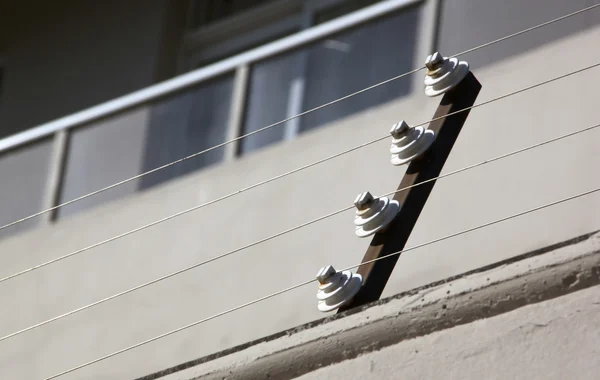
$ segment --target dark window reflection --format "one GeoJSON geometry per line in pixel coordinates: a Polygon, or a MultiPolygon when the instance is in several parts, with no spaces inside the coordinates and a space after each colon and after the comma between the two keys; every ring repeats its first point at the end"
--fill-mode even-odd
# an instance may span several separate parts
{"type": "MultiPolygon", "coordinates": [[[[265,126],[411,70],[415,60],[416,41],[420,15],[420,7],[411,7],[389,16],[328,38],[304,48],[255,64],[252,69],[244,129],[244,133],[255,131],[265,126]]],[[[411,90],[411,80],[398,80],[289,122],[282,126],[242,139],[241,152],[245,153],[294,135],[299,132],[308,130],[409,94],[411,90]]]]}
{"type": "MultiPolygon", "coordinates": [[[[233,82],[233,75],[203,83],[197,87],[156,102],[152,108],[145,153],[143,171],[147,171],[222,143],[226,139],[233,82]]],[[[146,188],[217,162],[223,159],[224,148],[219,148],[167,168],[142,178],[140,188],[146,188]]]]}

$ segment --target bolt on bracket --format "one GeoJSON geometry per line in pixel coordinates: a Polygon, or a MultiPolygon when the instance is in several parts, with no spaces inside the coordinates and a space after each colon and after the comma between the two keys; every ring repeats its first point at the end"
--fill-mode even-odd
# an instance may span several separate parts
{"type": "Polygon", "coordinates": [[[371,236],[379,231],[383,231],[396,216],[400,208],[399,202],[390,199],[386,197],[375,198],[367,191],[357,196],[354,203],[357,209],[354,222],[356,226],[355,233],[360,238],[371,236]]]}
{"type": "Polygon", "coordinates": [[[428,56],[425,63],[427,70],[424,81],[425,87],[425,94],[430,97],[434,97],[444,94],[453,88],[464,79],[469,72],[469,64],[465,61],[460,61],[456,58],[451,58],[443,57],[438,51],[433,54],[428,56]]]}
{"type": "Polygon", "coordinates": [[[435,133],[421,126],[412,128],[404,121],[400,121],[399,123],[394,124],[390,132],[393,138],[390,150],[391,154],[391,163],[396,166],[404,165],[421,156],[432,144],[435,138],[435,133]]]}
{"type": "Polygon", "coordinates": [[[355,274],[350,271],[337,272],[330,264],[320,269],[316,277],[319,282],[317,295],[318,303],[317,307],[322,312],[328,312],[337,309],[351,300],[361,287],[362,283],[362,276],[355,274]]]}

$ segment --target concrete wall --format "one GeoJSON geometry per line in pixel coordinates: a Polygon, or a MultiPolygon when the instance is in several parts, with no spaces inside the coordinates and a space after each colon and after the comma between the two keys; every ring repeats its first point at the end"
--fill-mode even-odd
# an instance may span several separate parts
{"type": "Polygon", "coordinates": [[[0,5],[0,56],[4,57],[5,68],[0,119],[0,138],[128,93],[150,85],[163,76],[167,65],[158,59],[162,48],[167,9],[165,0],[137,0],[124,2],[115,0],[95,1],[62,0],[50,2],[14,2],[0,5]]]}
{"type": "Polygon", "coordinates": [[[439,378],[441,373],[463,373],[466,378],[506,378],[505,371],[522,371],[535,378],[560,378],[558,363],[567,363],[563,373],[574,372],[580,378],[596,365],[597,360],[585,364],[598,352],[593,343],[600,329],[595,317],[598,307],[600,276],[600,233],[591,233],[498,262],[482,268],[386,298],[360,308],[324,318],[223,351],[150,374],[137,380],[243,380],[266,379],[289,380],[299,378],[342,378],[439,378]],[[548,347],[529,338],[528,332],[542,333],[545,341],[567,341],[548,347]],[[480,375],[488,360],[493,360],[487,375],[480,375]],[[512,356],[514,352],[533,360],[524,361],[512,356]],[[576,332],[565,331],[561,318],[576,332]],[[553,361],[557,355],[563,355],[557,362],[553,361]]]}
{"type": "MultiPolygon", "coordinates": [[[[4,283],[0,284],[0,335],[4,335],[190,265],[218,255],[351,204],[357,193],[368,190],[378,195],[395,189],[404,171],[389,164],[389,141],[383,141],[288,177],[4,283]]],[[[0,378],[41,379],[76,365],[313,277],[321,265],[332,264],[339,268],[358,263],[369,241],[357,239],[353,233],[353,212],[347,212],[73,316],[0,343],[0,378]]],[[[419,94],[374,108],[298,138],[113,202],[72,217],[53,225],[0,241],[0,273],[2,277],[78,249],[386,134],[391,124],[403,118],[413,125],[429,119],[439,101],[419,94]]],[[[599,158],[600,130],[596,130],[438,181],[408,245],[418,244],[517,212],[600,186],[600,179],[595,174],[599,158]]],[[[598,123],[596,90],[592,83],[600,77],[598,68],[543,87],[473,110],[446,166],[445,173],[552,137],[598,123]]],[[[593,195],[402,255],[386,290],[389,295],[600,228],[600,195],[593,195]]],[[[131,379],[321,317],[316,309],[315,288],[308,286],[62,377],[66,379],[131,379]]],[[[482,67],[474,72],[483,84],[479,102],[600,61],[600,51],[591,49],[600,37],[600,26],[482,67]]],[[[420,87],[421,75],[412,78],[420,87]]]]}
{"type": "Polygon", "coordinates": [[[435,378],[456,379],[532,379],[547,380],[578,379],[596,379],[600,370],[600,349],[598,342],[600,335],[600,320],[597,316],[600,308],[600,287],[594,287],[556,299],[524,307],[502,315],[441,331],[416,339],[406,340],[396,345],[321,369],[299,377],[298,380],[336,379],[428,379],[435,378]]]}

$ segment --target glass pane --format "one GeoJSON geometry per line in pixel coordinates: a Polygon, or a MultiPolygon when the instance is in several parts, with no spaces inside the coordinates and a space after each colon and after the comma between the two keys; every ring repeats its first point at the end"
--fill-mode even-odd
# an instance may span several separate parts
{"type": "MultiPolygon", "coordinates": [[[[420,7],[413,7],[396,14],[361,27],[327,39],[309,48],[308,63],[306,68],[304,101],[302,109],[307,110],[357,91],[411,70],[415,61],[416,40],[420,15],[420,7]]],[[[391,82],[369,91],[318,111],[309,114],[301,118],[301,131],[308,130],[332,121],[409,94],[411,90],[412,81],[405,79],[391,82]]]]}
{"type": "MultiPolygon", "coordinates": [[[[442,2],[439,35],[440,51],[447,55],[452,55],[479,45],[505,36],[595,4],[593,0],[531,0],[527,1],[517,0],[452,0],[442,2]]],[[[517,37],[471,53],[464,57],[474,69],[526,51],[557,39],[600,24],[600,11],[594,9],[517,37]]]]}
{"type": "MultiPolygon", "coordinates": [[[[149,110],[145,108],[138,108],[71,131],[67,158],[63,179],[60,203],[68,201],[140,173],[149,114],[149,110]]],[[[135,181],[58,209],[57,217],[60,218],[122,196],[134,192],[138,185],[135,181]]]]}
{"type": "MultiPolygon", "coordinates": [[[[213,80],[195,88],[158,102],[152,107],[151,116],[144,157],[142,171],[147,171],[222,143],[226,140],[233,83],[233,74],[213,80]]],[[[140,188],[146,188],[217,162],[222,160],[224,153],[224,148],[219,148],[211,151],[142,178],[140,188]]]]}
{"type": "MultiPolygon", "coordinates": [[[[78,197],[213,146],[225,141],[228,119],[228,115],[233,79],[229,76],[191,88],[159,100],[150,105],[136,108],[72,131],[61,195],[61,203],[78,197]]],[[[59,209],[58,218],[63,217],[93,206],[163,182],[221,160],[223,156],[223,147],[91,197],[59,209]]]]}
{"type": "MultiPolygon", "coordinates": [[[[286,118],[292,105],[290,101],[290,89],[294,87],[294,83],[301,83],[302,78],[299,74],[302,52],[296,52],[271,59],[257,64],[253,66],[249,84],[247,110],[244,125],[244,134],[249,133],[286,118]]],[[[240,140],[241,153],[246,153],[280,140],[284,137],[285,130],[292,127],[292,122],[287,125],[278,126],[240,140]]]]}
{"type": "MultiPolygon", "coordinates": [[[[46,139],[4,153],[0,155],[0,178],[4,179],[0,188],[0,225],[4,225],[40,211],[44,208],[44,200],[47,179],[52,151],[52,139],[46,139]]],[[[43,219],[38,217],[0,231],[0,238],[29,229],[40,224],[43,219]]]]}
{"type": "MultiPolygon", "coordinates": [[[[420,7],[411,7],[389,16],[328,38],[296,51],[255,64],[252,69],[244,132],[249,133],[270,124],[336,99],[412,69],[415,60],[416,40],[420,17],[420,7]]],[[[279,140],[292,137],[296,132],[308,130],[409,94],[412,80],[398,80],[289,122],[285,126],[277,127],[244,139],[241,146],[243,154],[279,140]]]]}

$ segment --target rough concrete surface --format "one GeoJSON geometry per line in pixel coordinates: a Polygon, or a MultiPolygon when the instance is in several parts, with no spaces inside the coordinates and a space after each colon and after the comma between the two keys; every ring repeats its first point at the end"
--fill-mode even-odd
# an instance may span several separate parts
{"type": "MultiPolygon", "coordinates": [[[[471,322],[507,313],[499,322],[485,322],[505,324],[507,328],[519,322],[510,322],[513,315],[517,321],[521,318],[538,318],[545,320],[553,315],[544,315],[544,302],[533,308],[524,306],[551,299],[557,310],[562,303],[576,302],[581,296],[565,295],[600,283],[600,232],[564,243],[560,248],[535,252],[440,283],[424,287],[383,300],[352,314],[341,315],[312,326],[302,327],[274,339],[262,341],[221,357],[200,359],[195,366],[184,369],[185,365],[143,379],[185,380],[196,379],[292,379],[325,366],[362,356],[389,346],[392,351],[401,342],[409,340],[416,346],[421,346],[420,340],[415,338],[460,325],[468,324],[485,337],[485,328],[471,322]]],[[[580,329],[598,334],[598,322],[585,322],[592,310],[577,315],[581,323],[580,329]]],[[[382,371],[393,369],[394,363],[387,363],[385,354],[381,353],[382,367],[382,371]]],[[[377,378],[391,378],[375,371],[367,364],[366,371],[377,378]]],[[[463,337],[453,343],[465,350],[471,349],[463,337]]],[[[415,371],[416,377],[431,376],[436,374],[415,371]]],[[[504,330],[494,327],[487,333],[491,336],[504,330]]],[[[502,338],[510,345],[520,342],[510,342],[510,335],[502,338]]],[[[543,361],[546,356],[543,350],[536,350],[543,361]]],[[[547,339],[563,339],[550,335],[547,339]]],[[[416,360],[412,356],[406,360],[416,360]]],[[[477,344],[484,344],[482,339],[477,344]]]]}
{"type": "Polygon", "coordinates": [[[436,332],[420,338],[408,340],[381,350],[314,371],[299,378],[303,380],[322,379],[334,380],[361,379],[516,379],[557,379],[598,379],[600,372],[600,287],[596,286],[569,295],[525,307],[491,318],[436,332]]]}

